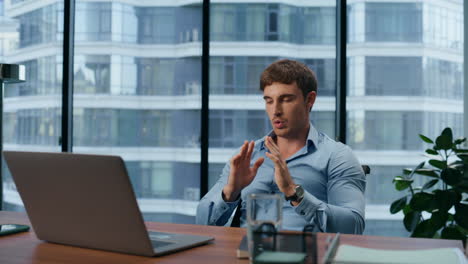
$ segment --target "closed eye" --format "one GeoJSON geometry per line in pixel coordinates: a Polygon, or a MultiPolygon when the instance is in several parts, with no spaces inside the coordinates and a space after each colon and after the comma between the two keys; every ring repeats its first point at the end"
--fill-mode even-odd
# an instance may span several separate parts
{"type": "Polygon", "coordinates": [[[266,97],[264,97],[264,99],[265,103],[270,104],[273,102],[272,98],[266,97]]]}
{"type": "Polygon", "coordinates": [[[291,102],[295,100],[296,96],[292,95],[284,95],[286,96],[282,96],[281,100],[284,102],[291,102]]]}

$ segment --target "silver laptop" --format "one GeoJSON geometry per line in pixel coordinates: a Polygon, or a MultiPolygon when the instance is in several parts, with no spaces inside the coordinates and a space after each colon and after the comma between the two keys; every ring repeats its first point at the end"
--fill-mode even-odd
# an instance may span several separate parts
{"type": "Polygon", "coordinates": [[[154,232],[148,232],[138,206],[123,160],[117,156],[89,155],[65,153],[51,153],[4,151],[4,156],[35,232],[39,239],[50,242],[75,246],[105,250],[145,256],[157,256],[204,244],[212,241],[213,237],[181,234],[154,232]]]}

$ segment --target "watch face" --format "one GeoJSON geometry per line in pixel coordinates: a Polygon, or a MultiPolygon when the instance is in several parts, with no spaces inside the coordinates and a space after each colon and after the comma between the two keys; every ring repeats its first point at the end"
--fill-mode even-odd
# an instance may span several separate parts
{"type": "Polygon", "coordinates": [[[303,198],[304,192],[303,188],[299,185],[297,185],[295,189],[295,194],[291,195],[293,196],[286,197],[284,198],[288,201],[297,201],[303,198]]]}
{"type": "Polygon", "coordinates": [[[302,198],[304,194],[304,190],[299,184],[296,188],[296,195],[298,198],[302,198]]]}

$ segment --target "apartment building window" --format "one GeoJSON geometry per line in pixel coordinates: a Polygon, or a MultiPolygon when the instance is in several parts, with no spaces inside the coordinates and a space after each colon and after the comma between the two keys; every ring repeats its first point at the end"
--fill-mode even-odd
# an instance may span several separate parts
{"type": "Polygon", "coordinates": [[[214,73],[210,75],[210,84],[211,90],[213,94],[234,94],[234,65],[233,61],[234,61],[232,57],[213,57],[210,62],[210,69],[214,73]]]}
{"type": "Polygon", "coordinates": [[[246,89],[245,93],[250,94],[259,94],[259,77],[265,68],[274,61],[277,59],[274,57],[246,57],[247,62],[246,65],[241,65],[241,68],[246,69],[247,73],[247,78],[242,78],[246,81],[245,85],[246,89]]]}
{"type": "MultiPolygon", "coordinates": [[[[244,113],[244,111],[238,112],[228,110],[226,111],[212,111],[211,115],[211,120],[212,124],[210,127],[210,145],[213,147],[229,147],[233,148],[242,143],[244,139],[245,134],[233,134],[235,127],[241,126],[245,128],[244,122],[248,122],[247,120],[254,117],[247,117],[244,113]]],[[[244,131],[248,129],[243,130],[244,131]]]]}
{"type": "Polygon", "coordinates": [[[366,3],[365,9],[366,15],[365,17],[366,41],[371,42],[421,42],[423,33],[422,22],[422,5],[419,3],[366,3]]]}
{"type": "Polygon", "coordinates": [[[423,59],[422,63],[423,75],[423,81],[424,95],[434,98],[454,99],[458,100],[463,97],[463,63],[444,60],[429,57],[423,59]]]}
{"type": "Polygon", "coordinates": [[[278,5],[269,5],[268,7],[267,24],[266,22],[267,27],[266,32],[266,40],[270,41],[274,41],[279,40],[279,24],[278,20],[279,14],[278,5]]]}
{"type": "Polygon", "coordinates": [[[221,147],[224,148],[237,148],[246,140],[256,140],[266,135],[270,129],[268,120],[263,110],[240,110],[236,111],[228,110],[221,110],[219,111],[212,111],[210,116],[212,124],[210,127],[210,146],[217,148],[221,147]],[[232,132],[238,130],[237,134],[232,132]]]}
{"type": "Polygon", "coordinates": [[[419,139],[418,135],[415,131],[422,131],[423,127],[423,117],[422,112],[406,112],[384,111],[366,111],[365,116],[365,149],[372,150],[418,150],[422,148],[422,143],[419,139]]]}
{"type": "Polygon", "coordinates": [[[45,57],[40,57],[36,59],[22,62],[28,69],[26,72],[26,78],[31,81],[7,86],[10,88],[5,90],[5,97],[25,96],[32,95],[59,95],[61,92],[61,77],[58,73],[61,66],[61,57],[57,56],[47,56],[45,57]]]}
{"type": "Polygon", "coordinates": [[[464,1],[457,1],[458,5],[451,6],[443,2],[450,2],[448,1],[442,1],[438,3],[427,3],[423,11],[424,20],[423,21],[424,43],[429,46],[449,49],[455,52],[463,52],[464,32],[464,15],[461,10],[464,8],[459,5],[464,1]]]}
{"type": "Polygon", "coordinates": [[[318,90],[317,92],[319,96],[335,96],[336,91],[335,84],[336,75],[334,70],[335,68],[335,59],[307,59],[303,62],[315,72],[318,83],[318,90]]]}
{"type": "Polygon", "coordinates": [[[138,74],[137,83],[137,93],[141,95],[172,95],[174,89],[175,81],[177,74],[175,70],[176,68],[176,59],[167,59],[145,58],[137,58],[136,61],[138,74]]]}
{"type": "Polygon", "coordinates": [[[213,5],[212,10],[210,21],[210,26],[211,30],[210,34],[212,41],[232,41],[241,40],[238,38],[241,38],[239,30],[241,29],[236,22],[237,11],[238,9],[233,5],[218,5],[213,5]]]}
{"type": "MultiPolygon", "coordinates": [[[[302,42],[305,44],[326,45],[333,45],[335,41],[336,36],[335,29],[335,9],[332,7],[307,7],[303,9],[303,23],[301,23],[304,30],[303,38],[302,42]]],[[[296,24],[295,28],[302,26],[296,24]]]]}
{"type": "Polygon", "coordinates": [[[75,93],[80,94],[104,94],[110,92],[110,56],[102,55],[79,55],[74,57],[74,87],[75,93]]]}
{"type": "Polygon", "coordinates": [[[139,17],[137,13],[138,12],[138,8],[134,6],[123,4],[121,4],[122,12],[121,20],[122,22],[122,42],[129,43],[138,43],[138,17],[139,17]]]}
{"type": "Polygon", "coordinates": [[[366,73],[365,71],[366,82],[365,87],[366,95],[377,95],[381,96],[385,95],[402,96],[408,96],[423,95],[423,91],[422,80],[423,76],[422,67],[422,57],[380,57],[368,56],[365,57],[366,73]]]}
{"type": "Polygon", "coordinates": [[[316,127],[319,131],[324,133],[331,138],[335,138],[335,113],[332,111],[317,111],[313,110],[310,114],[310,122],[311,120],[313,126],[316,127]]]}
{"type": "Polygon", "coordinates": [[[137,15],[138,17],[138,43],[145,44],[166,44],[175,43],[177,35],[175,31],[175,23],[176,15],[175,8],[171,7],[138,7],[137,15]]]}
{"type": "Polygon", "coordinates": [[[173,171],[172,167],[170,163],[157,162],[140,162],[140,167],[142,178],[142,183],[141,196],[145,198],[169,198],[173,190],[172,183],[173,185],[173,171]]]}
{"type": "Polygon", "coordinates": [[[110,3],[100,3],[86,2],[76,1],[75,30],[75,41],[111,41],[112,26],[112,14],[111,16],[112,4],[110,3]]]}
{"type": "Polygon", "coordinates": [[[15,19],[18,19],[20,24],[19,31],[20,35],[19,40],[19,46],[22,48],[34,45],[50,43],[60,40],[62,32],[58,31],[63,20],[60,16],[60,13],[63,13],[63,3],[56,3],[44,7],[40,9],[21,14],[15,19]]]}
{"type": "Polygon", "coordinates": [[[257,4],[251,4],[246,10],[246,17],[245,21],[246,29],[246,37],[241,40],[258,41],[264,41],[264,36],[266,28],[267,19],[267,15],[265,11],[265,5],[257,4]]]}
{"type": "Polygon", "coordinates": [[[211,30],[210,36],[212,41],[277,41],[300,44],[307,44],[330,45],[335,43],[335,11],[334,7],[300,7],[292,5],[280,4],[252,4],[213,4],[211,8],[211,20],[210,24],[211,30]]]}

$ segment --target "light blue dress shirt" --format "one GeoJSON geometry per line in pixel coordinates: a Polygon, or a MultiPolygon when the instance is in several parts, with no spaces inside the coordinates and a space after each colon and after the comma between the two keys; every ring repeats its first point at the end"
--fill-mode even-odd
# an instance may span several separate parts
{"type": "MultiPolygon", "coordinates": [[[[364,220],[365,200],[364,194],[366,181],[364,173],[361,166],[349,147],[333,140],[324,134],[319,132],[310,124],[306,145],[286,160],[290,174],[296,184],[301,185],[305,191],[303,200],[295,207],[285,200],[283,204],[283,218],[282,229],[295,230],[301,230],[307,224],[314,224],[315,231],[348,233],[355,234],[362,234],[365,224],[364,220]]],[[[218,181],[201,200],[198,206],[196,220],[197,224],[222,226],[226,224],[240,200],[232,202],[225,202],[222,197],[222,191],[227,182],[230,170],[230,164],[228,161],[218,181]]],[[[264,145],[265,137],[256,141],[251,160],[251,166],[260,157],[264,157],[265,161],[260,167],[252,183],[241,191],[242,202],[241,207],[241,227],[246,227],[246,204],[247,196],[252,193],[278,193],[283,196],[274,180],[274,164],[265,154],[268,150],[264,145]]],[[[270,132],[269,136],[274,136],[274,132],[270,132]]]]}

